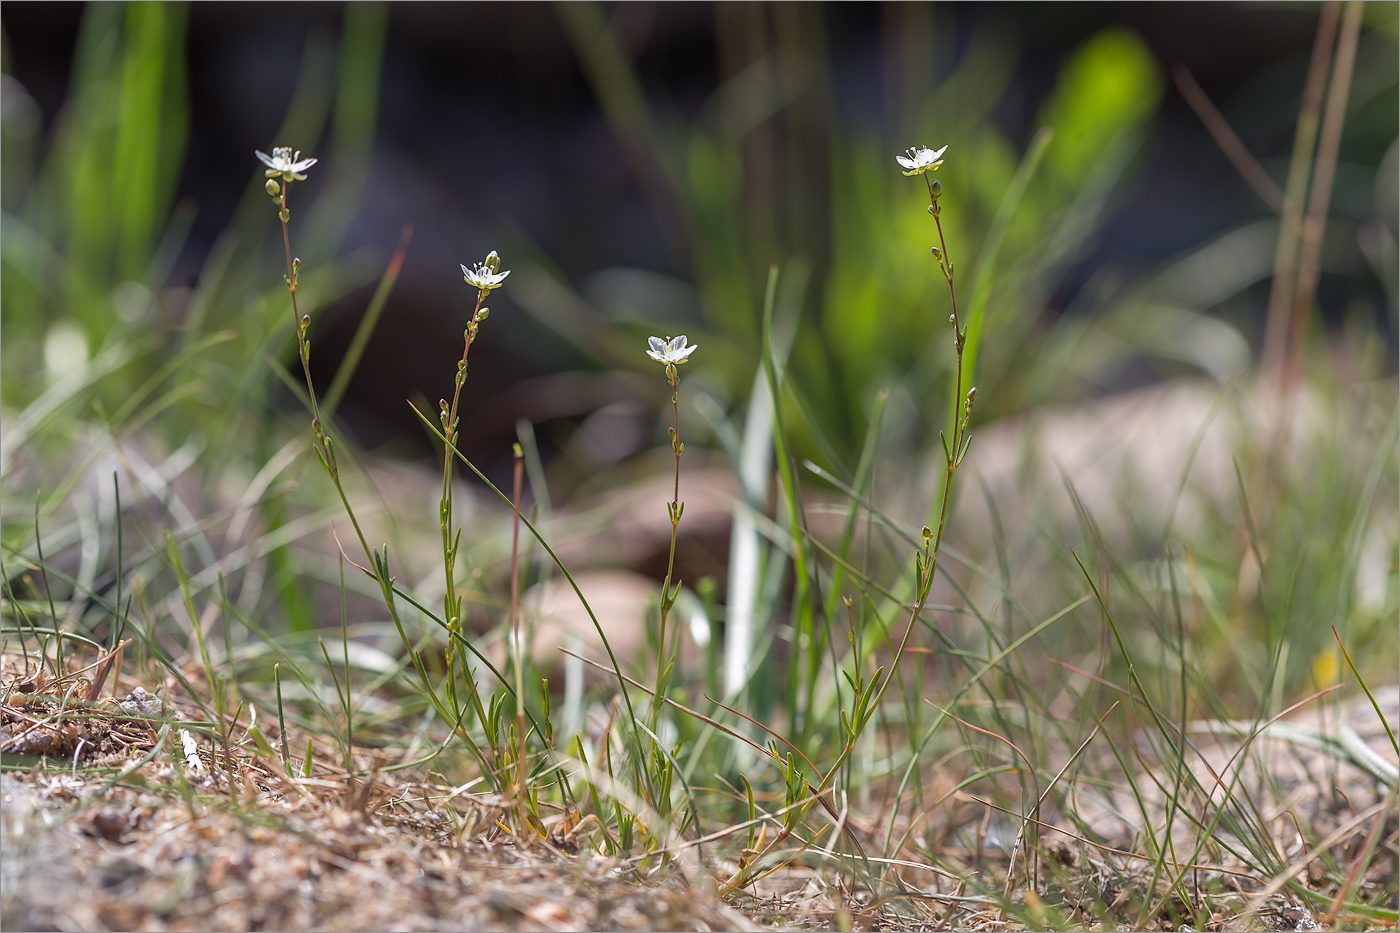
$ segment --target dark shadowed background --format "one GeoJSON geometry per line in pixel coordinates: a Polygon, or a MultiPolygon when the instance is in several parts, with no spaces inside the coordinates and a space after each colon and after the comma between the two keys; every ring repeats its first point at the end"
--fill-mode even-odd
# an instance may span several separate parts
{"type": "MultiPolygon", "coordinates": [[[[410,453],[430,450],[405,401],[446,395],[471,297],[457,268],[497,248],[516,277],[492,296],[493,314],[471,364],[468,448],[500,471],[519,418],[533,421],[547,456],[569,451],[562,487],[658,441],[658,392],[632,375],[656,376],[641,351],[648,332],[687,332],[712,353],[702,381],[726,407],[744,401],[756,365],[763,284],[771,263],[807,276],[793,366],[832,442],[858,437],[872,387],[923,366],[937,274],[919,181],[899,176],[893,156],[908,145],[950,146],[945,179],[953,257],[969,271],[1018,161],[1043,123],[1058,126],[1002,257],[1004,265],[1062,235],[1066,253],[1009,284],[1022,308],[986,339],[991,371],[1014,374],[1045,351],[1063,316],[1092,318],[1176,260],[1234,232],[1246,240],[1203,255],[1216,266],[1253,266],[1179,309],[1224,326],[1195,337],[1207,350],[1140,335],[1034,390],[1006,378],[978,417],[1009,413],[1050,395],[1075,398],[1193,371],[1224,381],[1260,350],[1272,252],[1271,210],[1224,157],[1171,76],[1184,65],[1276,183],[1283,186],[1319,8],[1316,4],[437,4],[196,4],[143,12],[114,5],[9,2],[3,8],[5,276],[5,300],[6,384],[19,400],[44,379],[38,365],[57,321],[78,320],[90,354],[101,345],[110,310],[134,295],[162,295],[148,324],[161,340],[177,341],[202,285],[216,274],[254,279],[202,309],[206,323],[251,328],[280,277],[276,221],[258,186],[253,150],[288,144],[322,160],[294,195],[293,234],[307,269],[330,268],[317,301],[314,368],[328,383],[405,224],[414,229],[403,270],[349,388],[342,416],[364,445],[410,453]],[[40,240],[59,253],[83,249],[82,221],[63,218],[85,195],[59,181],[60,163],[115,132],[109,177],[94,190],[140,190],[149,220],[86,237],[107,260],[77,296],[51,268],[38,274],[16,242],[40,240]],[[897,274],[921,279],[897,298],[872,262],[899,252],[897,274]],[[1094,202],[1080,228],[1056,226],[1086,199],[1094,202]],[[141,117],[147,142],[125,141],[119,126],[141,117]],[[150,105],[131,105],[145,79],[150,105]]],[[[1329,328],[1373,328],[1390,372],[1395,361],[1396,6],[1369,4],[1341,144],[1317,306],[1329,328]]],[[[292,362],[287,335],[266,350],[292,362]]]]}

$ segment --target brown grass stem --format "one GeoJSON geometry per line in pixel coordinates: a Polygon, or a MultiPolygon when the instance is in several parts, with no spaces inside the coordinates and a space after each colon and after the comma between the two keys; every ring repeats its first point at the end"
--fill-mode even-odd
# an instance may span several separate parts
{"type": "Polygon", "coordinates": [[[1308,71],[1304,85],[1288,175],[1285,186],[1282,217],[1276,249],[1261,365],[1264,372],[1277,379],[1282,375],[1295,284],[1302,223],[1303,196],[1311,173],[1320,112],[1339,16],[1340,2],[1331,0],[1323,4],[1308,71]]]}

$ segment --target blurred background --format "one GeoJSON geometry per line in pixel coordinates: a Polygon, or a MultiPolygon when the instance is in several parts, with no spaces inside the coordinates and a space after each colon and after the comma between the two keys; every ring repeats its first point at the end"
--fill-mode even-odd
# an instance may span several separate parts
{"type": "MultiPolygon", "coordinates": [[[[909,146],[945,146],[943,224],[971,334],[969,380],[981,387],[973,425],[1183,379],[1208,390],[1171,445],[1183,453],[1220,387],[1256,372],[1266,344],[1284,190],[1307,196],[1314,147],[1333,176],[1316,209],[1326,223],[1294,358],[1309,384],[1378,386],[1393,397],[1397,330],[1397,5],[1366,3],[1356,24],[1318,4],[427,4],[81,4],[7,2],[2,9],[3,401],[9,458],[64,404],[76,415],[6,475],[10,495],[44,486],[46,458],[80,446],[93,424],[119,438],[140,430],[201,463],[206,487],[279,474],[278,447],[304,434],[277,221],[254,150],[288,145],[321,160],[292,192],[292,249],[302,260],[301,309],[312,313],[312,368],[336,427],[373,454],[432,469],[434,445],[405,401],[429,410],[449,391],[473,297],[458,268],[498,249],[511,275],[471,356],[461,447],[499,484],[508,481],[512,441],[529,440],[534,505],[560,507],[668,470],[669,392],[644,350],[648,334],[685,334],[702,348],[684,370],[683,434],[698,470],[708,449],[737,463],[763,345],[764,284],[778,267],[772,347],[784,380],[779,413],[795,455],[858,489],[867,437],[915,529],[928,510],[952,381],[946,283],[927,250],[936,240],[922,180],[900,175],[894,157],[909,146]],[[1320,26],[1326,34],[1321,85],[1304,99],[1320,26]],[[1300,118],[1311,135],[1297,161],[1300,118]]],[[[1331,507],[1313,473],[1295,479],[1313,500],[1292,541],[1306,552],[1327,514],[1340,548],[1369,526],[1364,467],[1379,449],[1377,477],[1394,473],[1382,416],[1354,420],[1369,446],[1347,458],[1346,515],[1331,507]]],[[[713,525],[687,511],[687,533],[707,539],[681,557],[686,579],[725,578],[733,468],[713,525]]],[[[1242,522],[1217,526],[1223,575],[1249,576],[1242,522]]],[[[1394,522],[1375,539],[1381,608],[1394,604],[1394,522]]],[[[1294,620],[1310,641],[1293,665],[1301,678],[1326,635],[1301,601],[1294,620]]],[[[665,539],[624,562],[659,580],[665,539]]],[[[410,513],[434,516],[433,483],[415,475],[410,513]]],[[[1348,571],[1311,595],[1332,606],[1354,583],[1348,571]]],[[[7,533],[26,538],[32,502],[7,512],[7,533]]],[[[296,556],[269,571],[294,603],[296,556]]],[[[660,517],[660,495],[609,514],[660,517]]],[[[1151,553],[1171,529],[1168,521],[1134,540],[1151,553]]],[[[1227,450],[1215,501],[1234,501],[1227,450]]],[[[1142,501],[1109,478],[1115,508],[1142,501]]],[[[274,531],[291,516],[274,503],[261,518],[274,531]]],[[[501,551],[485,550],[479,563],[499,576],[501,551]]],[[[770,609],[785,584],[771,573],[770,609]]]]}
{"type": "MultiPolygon", "coordinates": [[[[405,224],[414,228],[401,275],[345,395],[343,419],[363,445],[414,455],[431,449],[403,400],[445,395],[471,298],[457,268],[497,248],[514,271],[471,367],[469,450],[500,471],[519,418],[532,420],[549,461],[566,450],[574,466],[556,470],[562,491],[653,442],[659,392],[624,375],[651,372],[641,349],[649,332],[685,333],[705,347],[702,380],[727,407],[745,399],[757,361],[762,291],[770,264],[782,265],[801,294],[792,372],[833,445],[855,447],[875,388],[910,375],[935,392],[944,385],[943,327],[930,326],[941,287],[919,180],[900,177],[892,157],[909,145],[950,146],[944,170],[950,252],[969,287],[988,230],[1039,127],[1055,132],[996,258],[981,367],[1001,388],[985,396],[978,418],[1008,414],[1048,395],[1074,398],[1191,372],[1222,381],[1250,365],[1262,346],[1277,215],[1226,158],[1172,77],[1188,72],[1277,186],[1283,187],[1320,7],[1312,4],[967,4],[949,5],[465,4],[93,5],[11,2],[4,10],[5,393],[13,405],[43,385],[42,361],[98,352],[114,320],[137,320],[157,339],[170,341],[190,325],[247,327],[277,277],[275,229],[252,150],[288,144],[322,160],[294,196],[296,250],[317,280],[316,374],[329,381],[405,224]],[[1191,284],[1157,282],[1158,326],[1142,326],[1143,284],[1208,243],[1221,244],[1191,284]],[[1106,339],[1054,357],[1064,320],[1096,317],[1106,339]],[[203,306],[191,299],[215,276],[240,279],[203,306]]],[[[1394,370],[1397,78],[1395,5],[1367,5],[1340,147],[1317,302],[1326,328],[1370,328],[1394,370]]],[[[289,336],[269,349],[292,362],[289,336]]]]}

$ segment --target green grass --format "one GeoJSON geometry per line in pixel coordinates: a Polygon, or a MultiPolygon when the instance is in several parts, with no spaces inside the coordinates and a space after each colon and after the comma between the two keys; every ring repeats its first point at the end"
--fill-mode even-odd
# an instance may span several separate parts
{"type": "MultiPolygon", "coordinates": [[[[612,120],[649,147],[684,202],[706,302],[705,345],[677,376],[649,370],[661,409],[674,392],[672,549],[685,530],[686,440],[725,451],[747,500],[733,550],[751,560],[744,588],[666,577],[638,657],[607,651],[581,700],[596,727],[559,706],[579,684],[550,682],[509,633],[533,623],[518,593],[557,574],[584,597],[552,545],[548,470],[523,431],[513,490],[498,490],[450,441],[480,407],[464,368],[443,416],[416,411],[443,455],[439,513],[395,522],[374,487],[375,459],[342,433],[334,416],[398,274],[408,237],[386,264],[350,353],[324,389],[309,374],[321,306],[365,280],[365,262],[336,256],[373,124],[373,83],[311,49],[281,140],[330,136],[322,198],[304,206],[288,181],[269,204],[260,172],[198,282],[174,352],[145,336],[147,318],[108,314],[114,285],[137,282],[154,303],[182,220],[169,206],[173,168],[152,156],[99,157],[163,139],[160,160],[180,151],[178,14],[103,7],[90,13],[77,71],[124,78],[122,131],[71,118],[21,206],[5,205],[5,454],[0,468],[3,652],[52,677],[70,677],[122,643],[123,679],[188,696],[203,718],[179,725],[226,749],[238,742],[295,778],[332,765],[287,742],[288,728],[326,740],[351,782],[397,767],[473,782],[509,816],[481,830],[531,845],[576,827],[577,844],[651,871],[708,872],[737,905],[791,890],[797,867],[817,867],[892,924],[1084,929],[1097,920],[1126,926],[1240,924],[1287,901],[1350,928],[1396,926],[1395,838],[1393,766],[1282,713],[1321,711],[1394,680],[1399,409],[1394,375],[1371,330],[1348,331],[1331,361],[1321,335],[1299,350],[1305,376],[1291,403],[1303,416],[1287,434],[1256,426],[1261,376],[1249,371],[1222,385],[1173,483],[1164,523],[1140,508],[1133,475],[1089,491],[1089,473],[1029,471],[1006,499],[977,479],[981,420],[1072,391],[1076,376],[1123,361],[1131,312],[1153,307],[1219,244],[1207,244],[1117,305],[1040,337],[1032,315],[1099,219],[1156,99],[1159,80],[1134,37],[1109,32],[1077,52],[1046,108],[1045,129],[1018,155],[983,120],[994,100],[972,80],[1006,67],[982,44],[929,101],[960,106],[937,130],[951,145],[934,210],[874,140],[837,138],[832,254],[825,295],[808,295],[804,261],[752,270],[722,124],[671,137],[649,118],[616,48],[593,45],[584,62],[612,120]],[[1280,741],[1314,749],[1330,775],[1364,770],[1384,807],[1308,812],[1271,762],[1280,741]],[[94,348],[90,359],[53,381],[35,351],[66,321],[94,348]],[[1196,458],[1216,422],[1228,432],[1231,484],[1200,482],[1196,458]],[[61,193],[100,183],[146,192],[139,205],[92,207],[61,193]],[[706,658],[689,657],[678,614],[703,611],[713,638],[706,658]],[[721,672],[720,622],[735,639],[742,600],[750,658],[721,672]],[[458,502],[457,474],[480,492],[473,510],[458,502]],[[527,468],[535,506],[519,508],[527,468]],[[37,254],[49,272],[16,274],[37,254]],[[1026,507],[1056,495],[1069,510],[1026,507]],[[1223,768],[1212,735],[1234,750],[1223,768]]],[[[342,62],[379,61],[383,10],[361,6],[346,25],[342,62]]],[[[476,299],[463,354],[493,352],[485,288],[476,299]]],[[[590,6],[561,10],[570,34],[584,46],[601,26],[590,6]]],[[[583,604],[605,645],[611,623],[583,604]]],[[[613,326],[608,345],[629,346],[632,330],[613,326]]],[[[1177,318],[1203,322],[1209,296],[1177,318]]]]}

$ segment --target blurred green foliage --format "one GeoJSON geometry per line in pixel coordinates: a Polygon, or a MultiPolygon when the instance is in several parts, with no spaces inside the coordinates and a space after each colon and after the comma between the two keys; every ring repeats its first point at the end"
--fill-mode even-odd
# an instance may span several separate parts
{"type": "Polygon", "coordinates": [[[942,170],[944,225],[970,327],[969,363],[1000,389],[988,412],[1014,407],[1028,336],[1066,264],[1098,226],[1109,194],[1130,165],[1162,93],[1162,72],[1140,37],[1125,29],[1107,29],[1071,53],[1035,122],[1045,130],[1026,141],[1011,140],[990,117],[1012,82],[1017,60],[1016,41],[988,31],[977,34],[946,77],[919,100],[907,140],[900,146],[828,109],[820,136],[801,121],[802,101],[830,82],[820,36],[811,39],[813,10],[775,11],[781,40],[797,50],[773,49],[731,78],[696,122],[684,124],[648,109],[645,93],[596,6],[566,3],[559,10],[615,129],[666,184],[681,221],[707,327],[730,351],[718,360],[729,397],[744,396],[759,347],[757,295],[770,263],[818,264],[792,356],[793,396],[806,402],[787,422],[797,428],[803,450],[858,450],[874,391],[902,383],[921,409],[918,444],[944,423],[944,403],[926,404],[946,390],[951,365],[946,282],[926,250],[936,239],[921,179],[901,177],[893,156],[908,144],[950,147],[942,170]],[[807,201],[829,204],[828,222],[819,224],[807,201]],[[829,178],[819,171],[829,158],[829,178]]]}
{"type": "MultiPolygon", "coordinates": [[[[196,204],[174,202],[184,164],[189,120],[185,53],[187,9],[182,4],[91,4],[84,8],[67,99],[47,140],[34,119],[5,121],[5,192],[0,300],[4,308],[3,402],[11,409],[23,408],[65,376],[81,379],[86,360],[112,350],[124,359],[92,394],[109,417],[134,397],[168,399],[170,412],[160,423],[172,440],[195,432],[218,440],[240,436],[239,426],[270,418],[275,377],[262,362],[282,357],[291,343],[290,320],[271,254],[282,246],[252,150],[286,142],[311,148],[330,129],[322,176],[299,192],[291,207],[307,227],[298,251],[309,263],[303,282],[303,307],[310,312],[377,275],[372,266],[341,256],[341,243],[361,199],[375,129],[386,11],[382,3],[349,5],[338,50],[332,37],[312,31],[284,121],[271,140],[250,140],[245,191],[231,222],[215,242],[191,289],[170,288],[169,276],[193,223],[196,204]],[[178,373],[168,364],[184,358],[178,373]]],[[[30,114],[34,103],[16,89],[14,103],[30,114]]],[[[108,424],[118,434],[129,425],[108,424]]]]}
{"type": "Polygon", "coordinates": [[[120,282],[140,282],[158,288],[173,256],[156,248],[167,228],[183,158],[188,127],[184,56],[185,7],[179,4],[98,4],[89,8],[79,33],[69,102],[32,191],[23,206],[23,226],[7,222],[2,283],[7,332],[25,334],[47,319],[70,317],[80,324],[88,340],[99,344],[111,325],[110,290],[120,282]]]}

